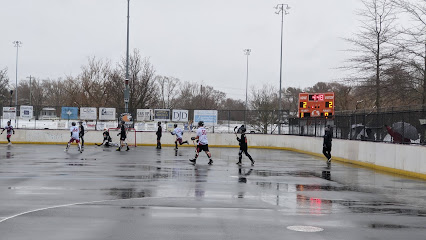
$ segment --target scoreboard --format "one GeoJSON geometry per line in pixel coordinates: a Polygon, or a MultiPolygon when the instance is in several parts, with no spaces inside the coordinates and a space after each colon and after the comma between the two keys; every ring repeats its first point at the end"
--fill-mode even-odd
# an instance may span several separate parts
{"type": "Polygon", "coordinates": [[[299,118],[314,117],[323,117],[328,118],[334,116],[334,108],[335,104],[334,103],[335,98],[334,97],[334,92],[329,92],[327,93],[299,93],[299,109],[298,114],[299,118]]]}

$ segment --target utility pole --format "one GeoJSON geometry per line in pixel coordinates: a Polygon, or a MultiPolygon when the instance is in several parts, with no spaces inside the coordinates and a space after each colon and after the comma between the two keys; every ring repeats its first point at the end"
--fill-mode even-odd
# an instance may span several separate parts
{"type": "Polygon", "coordinates": [[[249,56],[251,52],[251,49],[244,49],[244,52],[247,57],[246,79],[246,92],[245,107],[244,120],[244,124],[246,124],[246,116],[248,108],[248,83],[249,67],[249,56]]]}
{"type": "Polygon", "coordinates": [[[18,79],[18,51],[20,46],[21,48],[22,42],[18,41],[14,41],[13,43],[16,48],[16,77],[15,94],[15,106],[17,110],[18,102],[18,87],[17,83],[18,79]]]}
{"type": "Polygon", "coordinates": [[[31,85],[32,76],[31,75],[28,77],[26,78],[29,78],[29,92],[30,90],[29,99],[29,104],[31,107],[32,99],[31,101],[32,97],[32,83],[31,85]]]}
{"type": "Polygon", "coordinates": [[[124,96],[125,108],[125,112],[128,113],[129,97],[130,93],[129,95],[129,18],[130,18],[129,14],[130,10],[129,6],[130,4],[130,0],[127,0],[128,4],[127,5],[127,41],[126,60],[126,72],[125,83],[124,96]]]}
{"type": "Polygon", "coordinates": [[[277,14],[281,14],[281,41],[280,60],[280,75],[279,94],[279,104],[278,102],[279,108],[279,119],[278,134],[281,134],[282,110],[282,84],[282,62],[283,42],[283,23],[284,15],[286,15],[290,13],[288,11],[290,8],[288,4],[279,4],[274,8],[278,11],[274,12],[277,14]],[[286,6],[286,8],[283,7],[286,6]]]}

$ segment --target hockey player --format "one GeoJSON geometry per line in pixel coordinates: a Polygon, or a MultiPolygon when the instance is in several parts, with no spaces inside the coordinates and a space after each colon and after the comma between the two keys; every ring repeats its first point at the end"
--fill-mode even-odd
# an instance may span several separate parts
{"type": "Polygon", "coordinates": [[[116,135],[119,136],[120,136],[120,144],[116,151],[121,151],[121,147],[126,146],[126,151],[128,151],[130,150],[128,145],[126,141],[127,135],[127,129],[125,127],[125,123],[126,122],[122,121],[121,122],[120,132],[116,135]]]}
{"type": "Polygon", "coordinates": [[[84,122],[80,121],[79,124],[79,136],[81,143],[82,150],[84,147],[84,137],[85,131],[84,127],[82,123],[84,122]]]}
{"type": "Polygon", "coordinates": [[[179,141],[179,145],[185,144],[183,143],[189,144],[188,141],[184,141],[184,142],[182,141],[183,131],[182,129],[177,126],[177,124],[174,124],[174,129],[171,133],[172,135],[176,135],[175,146],[175,150],[179,149],[178,148],[178,143],[179,141]]]}
{"type": "Polygon", "coordinates": [[[251,164],[253,167],[255,162],[249,153],[247,152],[248,148],[246,134],[245,135],[246,129],[244,125],[242,125],[239,130],[240,133],[241,131],[241,138],[237,137],[237,141],[239,141],[240,148],[239,153],[239,160],[236,164],[240,165],[242,164],[241,159],[242,161],[242,156],[243,152],[251,161],[251,164]]]}
{"type": "Polygon", "coordinates": [[[65,151],[69,151],[68,150],[71,144],[71,142],[72,144],[75,140],[78,145],[78,149],[81,154],[82,150],[79,139],[79,127],[77,127],[75,122],[72,122],[72,125],[70,129],[71,134],[71,138],[68,143],[65,151]]]}
{"type": "Polygon", "coordinates": [[[158,128],[156,132],[157,138],[157,145],[156,149],[161,149],[161,143],[162,131],[161,122],[158,122],[158,128]]]}
{"type": "Polygon", "coordinates": [[[330,166],[331,164],[331,157],[332,139],[332,135],[331,128],[328,124],[325,129],[325,133],[323,137],[323,153],[324,155],[327,159],[327,166],[330,166]]]}
{"type": "Polygon", "coordinates": [[[112,140],[109,133],[107,128],[105,128],[103,134],[103,142],[101,144],[97,144],[95,145],[100,146],[104,145],[105,147],[109,147],[113,145],[112,140]]]}
{"type": "Polygon", "coordinates": [[[10,138],[13,132],[14,135],[15,133],[13,126],[11,126],[11,121],[8,121],[7,124],[7,126],[3,128],[2,133],[1,131],[1,135],[6,129],[7,135],[8,145],[12,145],[11,144],[10,138]]]}
{"type": "Polygon", "coordinates": [[[197,146],[196,153],[194,159],[192,159],[188,160],[194,164],[196,163],[196,159],[198,158],[199,152],[204,151],[205,151],[209,159],[208,165],[209,164],[210,166],[213,162],[213,160],[211,158],[211,154],[209,151],[208,146],[207,131],[204,127],[204,123],[203,121],[199,121],[198,123],[197,136],[190,139],[193,140],[193,141],[197,139],[198,144],[197,146]]]}

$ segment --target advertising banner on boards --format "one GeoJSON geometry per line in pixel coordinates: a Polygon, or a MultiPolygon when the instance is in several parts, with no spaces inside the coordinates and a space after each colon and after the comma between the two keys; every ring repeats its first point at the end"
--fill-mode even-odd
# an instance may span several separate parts
{"type": "Polygon", "coordinates": [[[154,121],[170,121],[170,109],[154,109],[154,121]]]}
{"type": "Polygon", "coordinates": [[[16,108],[14,107],[3,107],[3,119],[16,119],[16,108]]]}
{"type": "Polygon", "coordinates": [[[78,107],[62,107],[61,114],[61,119],[69,120],[73,120],[78,119],[78,107]]]}
{"type": "Polygon", "coordinates": [[[204,121],[205,126],[212,126],[217,125],[217,121],[218,111],[216,110],[194,110],[194,123],[196,124],[200,121],[204,121]]]}
{"type": "Polygon", "coordinates": [[[99,108],[99,120],[116,120],[116,109],[114,108],[101,108],[103,107],[99,108]]]}
{"type": "Polygon", "coordinates": [[[21,118],[25,118],[29,119],[33,118],[33,106],[20,106],[20,116],[21,118]]]}
{"type": "Polygon", "coordinates": [[[189,114],[188,115],[188,110],[173,110],[172,115],[172,121],[175,122],[188,122],[188,118],[189,114]]]}
{"type": "Polygon", "coordinates": [[[137,121],[144,122],[153,121],[153,110],[151,109],[137,109],[137,121]]]}
{"type": "Polygon", "coordinates": [[[83,120],[96,120],[97,118],[97,110],[96,108],[88,107],[81,107],[80,110],[80,119],[83,120]]]}

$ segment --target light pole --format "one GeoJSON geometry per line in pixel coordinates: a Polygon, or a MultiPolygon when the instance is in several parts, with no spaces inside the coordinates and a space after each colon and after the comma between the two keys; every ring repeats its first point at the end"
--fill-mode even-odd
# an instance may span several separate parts
{"type": "Polygon", "coordinates": [[[244,52],[247,57],[247,67],[246,71],[247,69],[246,76],[246,93],[245,106],[244,123],[245,125],[246,119],[246,115],[248,108],[248,83],[249,67],[249,56],[251,52],[251,49],[244,49],[244,52]]]}
{"type": "Polygon", "coordinates": [[[129,95],[129,18],[130,18],[129,14],[129,10],[130,0],[127,0],[128,4],[127,5],[127,37],[126,64],[126,72],[125,83],[124,96],[125,108],[125,112],[128,113],[129,95]]]}
{"type": "Polygon", "coordinates": [[[16,78],[15,95],[15,106],[17,109],[18,103],[18,88],[17,84],[18,78],[18,51],[20,46],[21,48],[22,42],[18,41],[14,41],[13,43],[16,48],[16,78]]]}
{"type": "Polygon", "coordinates": [[[32,80],[32,76],[31,75],[28,77],[26,78],[29,78],[29,94],[30,92],[29,97],[29,104],[31,107],[32,100],[31,102],[32,94],[32,89],[31,91],[32,87],[31,80],[32,80]]]}
{"type": "Polygon", "coordinates": [[[274,8],[278,11],[274,12],[277,14],[281,14],[281,41],[280,60],[280,76],[279,95],[279,104],[278,102],[279,108],[279,119],[278,134],[281,134],[281,122],[282,112],[281,114],[282,108],[282,102],[281,104],[282,99],[281,95],[282,83],[282,62],[283,42],[283,20],[284,15],[286,15],[290,13],[288,11],[290,8],[288,4],[279,4],[274,8]],[[284,7],[285,5],[285,9],[284,7]]]}

